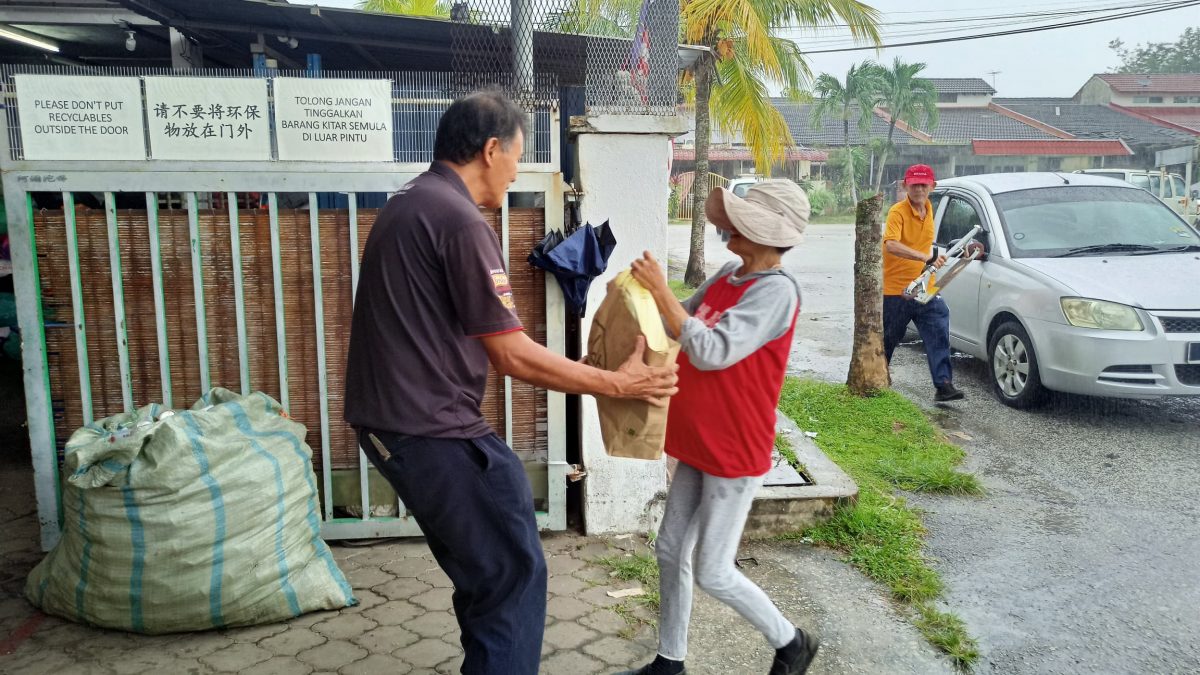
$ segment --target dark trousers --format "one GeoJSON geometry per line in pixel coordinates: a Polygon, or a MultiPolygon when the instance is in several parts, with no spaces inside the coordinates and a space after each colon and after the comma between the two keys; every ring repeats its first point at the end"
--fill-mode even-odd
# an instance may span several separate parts
{"type": "Polygon", "coordinates": [[[935,386],[950,383],[952,378],[951,356],[949,330],[949,310],[940,296],[923,305],[913,300],[908,300],[901,296],[885,295],[883,301],[884,349],[889,364],[896,347],[903,339],[909,323],[914,323],[923,341],[932,380],[935,386]]]}
{"type": "Polygon", "coordinates": [[[511,449],[494,434],[472,439],[443,439],[407,436],[363,429],[359,439],[364,452],[393,487],[419,525],[436,560],[454,584],[453,604],[461,632],[461,642],[465,652],[462,673],[473,675],[534,675],[538,672],[546,612],[547,569],[535,519],[531,490],[523,465],[511,449]],[[384,459],[367,435],[374,432],[391,455],[384,459]]]}

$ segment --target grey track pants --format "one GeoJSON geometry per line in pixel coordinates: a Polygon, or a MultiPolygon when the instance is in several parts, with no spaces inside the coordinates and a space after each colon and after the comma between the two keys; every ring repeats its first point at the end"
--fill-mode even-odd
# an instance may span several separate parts
{"type": "Polygon", "coordinates": [[[735,567],[735,556],[754,495],[763,482],[763,477],[723,478],[711,476],[680,461],[670,487],[665,513],[656,542],[656,550],[660,573],[661,612],[659,634],[659,654],[669,659],[684,660],[687,650],[687,633],[693,598],[693,577],[700,588],[734,609],[764,634],[771,646],[777,649],[787,645],[795,636],[795,629],[763,591],[735,567]]]}

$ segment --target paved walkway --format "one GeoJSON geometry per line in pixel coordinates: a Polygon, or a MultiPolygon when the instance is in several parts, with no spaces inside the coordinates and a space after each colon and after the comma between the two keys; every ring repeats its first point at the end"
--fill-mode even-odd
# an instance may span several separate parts
{"type": "MultiPolygon", "coordinates": [[[[26,574],[41,559],[29,469],[0,467],[0,673],[72,675],[243,673],[301,675],[312,673],[368,674],[457,673],[462,655],[451,605],[451,587],[422,540],[392,540],[368,546],[333,546],[334,555],[353,586],[361,605],[340,611],[308,614],[283,624],[202,633],[144,636],[87,627],[37,613],[21,595],[26,574]]],[[[741,555],[756,558],[744,571],[772,595],[788,617],[801,626],[815,627],[826,640],[811,673],[948,673],[952,670],[896,611],[881,590],[829,553],[796,543],[762,542],[745,544],[741,555]]],[[[611,598],[607,592],[637,585],[614,579],[595,559],[647,550],[640,538],[597,539],[562,533],[543,535],[550,577],[542,672],[554,675],[605,674],[652,658],[655,648],[654,615],[634,600],[611,598]]],[[[695,673],[766,673],[773,653],[759,635],[729,609],[698,592],[695,605],[689,671],[695,673]]]]}

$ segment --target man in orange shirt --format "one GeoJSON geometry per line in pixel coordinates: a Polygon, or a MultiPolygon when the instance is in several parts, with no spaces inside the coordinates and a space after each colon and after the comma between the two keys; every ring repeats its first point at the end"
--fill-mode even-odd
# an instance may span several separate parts
{"type": "Polygon", "coordinates": [[[928,196],[935,184],[934,172],[928,165],[913,165],[907,169],[904,180],[907,197],[894,205],[888,213],[883,244],[883,313],[885,353],[889,363],[896,347],[902,340],[910,322],[915,324],[923,341],[935,390],[935,401],[942,402],[963,399],[963,393],[953,386],[949,336],[949,309],[939,295],[926,304],[904,298],[903,293],[907,286],[921,274],[928,263],[940,268],[946,259],[934,244],[934,212],[928,196]]]}

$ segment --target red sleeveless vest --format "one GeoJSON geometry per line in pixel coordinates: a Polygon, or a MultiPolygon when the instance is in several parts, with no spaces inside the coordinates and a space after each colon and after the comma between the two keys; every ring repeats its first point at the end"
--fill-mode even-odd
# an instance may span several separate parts
{"type": "MultiPolygon", "coordinates": [[[[665,448],[668,454],[693,467],[711,475],[728,478],[763,475],[770,470],[776,423],[776,410],[784,378],[799,307],[785,335],[767,343],[739,362],[722,370],[702,371],[692,365],[688,356],[681,351],[678,358],[678,393],[670,400],[665,448]]],[[[756,280],[737,286],[730,283],[728,274],[716,281],[708,288],[694,316],[711,327],[717,324],[722,314],[735,305],[756,280]]]]}

